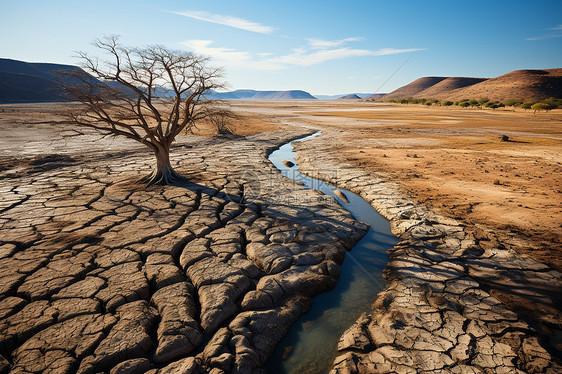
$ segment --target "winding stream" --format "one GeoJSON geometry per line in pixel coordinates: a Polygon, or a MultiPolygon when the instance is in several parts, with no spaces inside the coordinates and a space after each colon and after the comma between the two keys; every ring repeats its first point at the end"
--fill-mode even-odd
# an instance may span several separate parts
{"type": "MultiPolygon", "coordinates": [[[[370,225],[369,231],[347,254],[341,269],[340,279],[334,289],[316,296],[312,308],[296,322],[287,335],[278,345],[267,366],[268,373],[327,373],[331,368],[334,360],[337,356],[337,342],[345,330],[353,324],[362,313],[368,310],[376,295],[383,287],[382,271],[387,262],[386,250],[394,246],[399,240],[391,234],[389,222],[381,216],[363,199],[350,191],[339,189],[350,202],[346,203],[332,193],[336,187],[319,180],[304,175],[298,172],[298,166],[295,160],[296,155],[291,141],[270,154],[269,159],[280,171],[285,176],[303,183],[305,188],[314,188],[327,195],[333,197],[358,220],[370,225]],[[295,166],[287,167],[283,161],[291,161],[295,166]]],[[[310,140],[321,133],[317,133],[297,140],[297,142],[310,140]]]]}

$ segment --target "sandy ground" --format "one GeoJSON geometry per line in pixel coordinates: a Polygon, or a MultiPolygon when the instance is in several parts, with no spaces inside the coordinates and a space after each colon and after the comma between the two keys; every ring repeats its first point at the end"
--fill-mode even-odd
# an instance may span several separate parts
{"type": "Polygon", "coordinates": [[[457,108],[430,108],[414,105],[325,101],[301,101],[297,102],[234,102],[239,110],[264,115],[269,114],[278,122],[324,129],[325,135],[334,137],[333,146],[328,151],[338,155],[343,161],[350,161],[364,168],[385,174],[389,179],[398,182],[411,197],[439,213],[459,219],[468,224],[479,223],[516,236],[532,244],[520,247],[520,250],[560,270],[562,265],[562,110],[534,114],[528,111],[463,109],[457,108]],[[501,141],[501,135],[507,135],[510,141],[501,141]]]}

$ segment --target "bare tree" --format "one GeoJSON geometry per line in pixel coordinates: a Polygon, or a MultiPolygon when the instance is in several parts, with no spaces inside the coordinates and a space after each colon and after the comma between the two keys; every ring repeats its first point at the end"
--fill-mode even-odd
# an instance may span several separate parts
{"type": "Polygon", "coordinates": [[[89,74],[73,74],[62,81],[63,86],[74,99],[82,103],[81,109],[70,113],[71,119],[76,124],[96,129],[105,134],[127,137],[143,144],[154,152],[156,159],[156,167],[152,174],[143,179],[148,185],[161,184],[172,184],[181,179],[171,166],[169,157],[171,144],[181,131],[190,129],[199,120],[207,117],[213,113],[209,108],[213,105],[212,101],[206,100],[205,95],[223,86],[220,82],[221,70],[209,67],[208,59],[188,52],[170,50],[160,46],[151,46],[140,49],[121,46],[117,37],[111,36],[94,42],[94,45],[110,56],[108,60],[101,60],[79,51],[84,68],[89,74]]]}
{"type": "Polygon", "coordinates": [[[234,135],[234,127],[233,122],[242,119],[239,115],[233,112],[227,104],[223,104],[210,107],[207,110],[207,118],[209,122],[213,125],[216,130],[218,135],[234,135]]]}

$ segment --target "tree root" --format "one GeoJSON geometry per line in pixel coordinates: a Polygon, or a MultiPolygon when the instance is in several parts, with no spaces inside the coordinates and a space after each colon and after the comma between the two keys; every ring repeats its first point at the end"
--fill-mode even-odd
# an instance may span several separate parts
{"type": "Polygon", "coordinates": [[[174,171],[172,168],[165,170],[157,170],[153,172],[149,175],[141,179],[140,182],[145,184],[146,188],[155,185],[178,185],[187,181],[187,179],[174,171]]]}

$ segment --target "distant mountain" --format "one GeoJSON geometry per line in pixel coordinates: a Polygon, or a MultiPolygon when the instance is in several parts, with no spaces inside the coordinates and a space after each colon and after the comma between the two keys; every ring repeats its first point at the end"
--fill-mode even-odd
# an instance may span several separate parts
{"type": "Polygon", "coordinates": [[[376,100],[381,99],[387,95],[388,94],[382,93],[377,93],[379,94],[374,94],[367,97],[366,100],[368,101],[372,101],[376,100]]]}
{"type": "Polygon", "coordinates": [[[360,99],[362,98],[355,94],[347,94],[349,95],[345,95],[338,98],[340,100],[362,100],[360,99]]]}
{"type": "Polygon", "coordinates": [[[438,99],[447,97],[453,90],[455,90],[473,85],[488,80],[484,78],[456,77],[450,77],[441,81],[419,93],[415,95],[415,97],[424,98],[434,98],[438,99]]]}
{"type": "Polygon", "coordinates": [[[265,93],[257,96],[256,98],[263,100],[279,100],[302,99],[317,99],[309,93],[305,91],[299,90],[291,90],[289,91],[273,92],[266,94],[265,93]]]}
{"type": "Polygon", "coordinates": [[[279,91],[262,91],[243,89],[227,92],[218,92],[214,91],[205,96],[209,99],[220,100],[281,100],[312,99],[316,99],[315,97],[304,91],[299,90],[279,91]]]}
{"type": "Polygon", "coordinates": [[[42,102],[49,101],[60,101],[64,100],[60,87],[56,82],[42,77],[23,74],[9,73],[0,71],[0,103],[42,102]]]}
{"type": "Polygon", "coordinates": [[[432,86],[446,79],[446,77],[424,77],[416,80],[389,93],[385,97],[385,99],[397,99],[415,97],[418,93],[422,92],[432,86]]]}
{"type": "MultiPolygon", "coordinates": [[[[73,72],[78,71],[87,74],[77,66],[46,63],[31,63],[9,59],[0,59],[0,103],[48,102],[53,101],[69,101],[58,80],[57,73],[62,72],[73,72]]],[[[299,90],[278,91],[237,90],[230,92],[218,92],[214,91],[207,95],[207,99],[238,100],[279,100],[316,99],[307,92],[299,90]]],[[[129,90],[116,82],[108,81],[102,83],[125,92],[129,90]]],[[[170,90],[163,88],[157,88],[155,94],[162,97],[170,96],[170,90]]]]}
{"type": "Polygon", "coordinates": [[[519,70],[508,73],[495,78],[488,79],[479,83],[457,90],[453,90],[444,97],[449,100],[460,100],[466,98],[479,98],[486,97],[492,100],[498,100],[503,101],[511,99],[536,100],[543,100],[551,97],[562,98],[562,68],[555,69],[533,70],[519,70]]]}
{"type": "Polygon", "coordinates": [[[314,95],[317,99],[324,100],[340,99],[342,96],[355,95],[362,99],[373,95],[373,93],[350,93],[348,94],[328,95],[314,95]]]}
{"type": "Polygon", "coordinates": [[[210,100],[233,100],[240,99],[240,97],[239,97],[232,92],[223,92],[211,91],[205,95],[206,98],[210,100]]]}
{"type": "Polygon", "coordinates": [[[0,59],[0,103],[46,102],[53,101],[69,101],[59,83],[57,76],[57,72],[71,72],[80,71],[84,73],[78,66],[44,63],[31,63],[9,59],[0,59]]]}
{"type": "Polygon", "coordinates": [[[420,78],[386,95],[383,99],[396,99],[421,98],[457,101],[464,99],[475,99],[486,98],[493,100],[505,101],[510,99],[531,100],[543,100],[551,97],[562,98],[562,68],[534,70],[518,70],[493,78],[447,77],[426,77],[420,78]]]}

